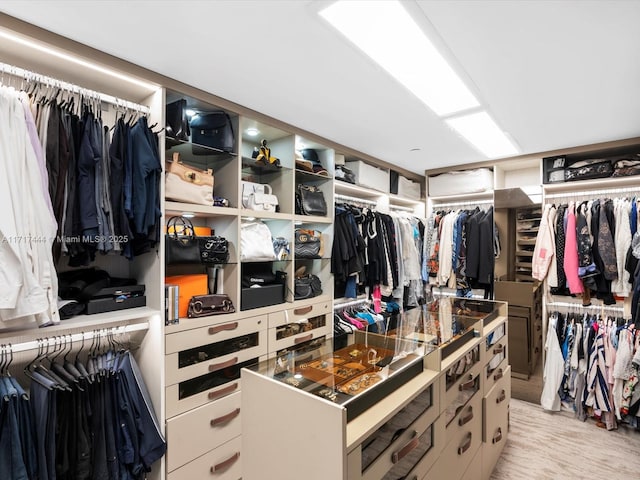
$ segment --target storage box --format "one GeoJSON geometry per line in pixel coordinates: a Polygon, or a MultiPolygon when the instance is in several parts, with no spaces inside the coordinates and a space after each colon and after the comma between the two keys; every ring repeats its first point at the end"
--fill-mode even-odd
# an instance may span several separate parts
{"type": "Polygon", "coordinates": [[[493,190],[493,171],[487,168],[479,168],[479,169],[460,171],[455,171],[428,177],[428,196],[447,196],[464,194],[488,192],[493,190]]]}
{"type": "Polygon", "coordinates": [[[283,284],[275,284],[252,288],[242,288],[241,293],[241,311],[284,303],[285,299],[285,289],[283,284]]]}
{"type": "Polygon", "coordinates": [[[378,190],[382,192],[388,193],[390,185],[390,177],[389,170],[385,169],[382,169],[359,160],[346,161],[346,166],[353,171],[356,176],[356,184],[361,186],[378,190]]]}
{"type": "Polygon", "coordinates": [[[421,185],[419,182],[413,181],[403,176],[392,170],[390,173],[390,193],[403,197],[419,200],[421,199],[421,185]]]}
{"type": "Polygon", "coordinates": [[[208,276],[205,274],[193,274],[191,275],[185,275],[169,276],[165,278],[165,284],[177,285],[179,289],[179,298],[178,302],[179,316],[186,319],[187,315],[189,302],[193,296],[200,295],[204,295],[208,294],[208,276]]]}

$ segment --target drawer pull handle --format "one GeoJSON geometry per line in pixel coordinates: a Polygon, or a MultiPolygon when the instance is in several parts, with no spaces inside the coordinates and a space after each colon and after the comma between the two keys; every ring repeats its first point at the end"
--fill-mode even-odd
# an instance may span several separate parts
{"type": "Polygon", "coordinates": [[[459,389],[460,391],[469,390],[473,389],[475,386],[475,381],[473,377],[470,380],[461,384],[460,383],[459,389]]]}
{"type": "Polygon", "coordinates": [[[208,395],[208,399],[211,400],[221,397],[234,391],[238,388],[238,383],[233,383],[233,384],[229,386],[214,392],[210,392],[208,395]]]}
{"type": "Polygon", "coordinates": [[[212,467],[211,466],[210,472],[213,474],[227,469],[237,461],[240,455],[240,452],[236,452],[235,454],[228,459],[212,467]]]}
{"type": "Polygon", "coordinates": [[[502,439],[502,432],[501,428],[498,428],[498,429],[492,440],[492,443],[495,444],[501,441],[502,439]]]}
{"type": "Polygon", "coordinates": [[[232,322],[234,323],[230,323],[217,326],[209,328],[208,332],[211,336],[212,335],[219,333],[223,331],[227,331],[234,330],[238,328],[238,322],[232,322]]]}
{"type": "Polygon", "coordinates": [[[401,460],[409,453],[413,450],[419,445],[419,441],[418,432],[414,430],[413,433],[412,438],[406,445],[396,452],[392,453],[392,463],[395,464],[401,460]]]}
{"type": "Polygon", "coordinates": [[[469,411],[468,412],[465,416],[460,418],[458,422],[460,427],[464,425],[472,420],[474,416],[472,407],[469,407],[469,411]]]}
{"type": "Polygon", "coordinates": [[[211,427],[214,427],[225,424],[229,422],[235,418],[240,414],[240,408],[236,408],[235,410],[223,416],[213,419],[210,423],[211,427]]]}
{"type": "Polygon", "coordinates": [[[294,342],[296,345],[300,343],[302,343],[312,339],[313,337],[312,333],[295,339],[294,342]]]}
{"type": "Polygon", "coordinates": [[[238,363],[238,357],[233,357],[233,358],[227,361],[221,363],[209,365],[208,369],[210,373],[211,372],[226,368],[234,365],[238,363]]]}
{"type": "Polygon", "coordinates": [[[494,381],[496,381],[502,378],[503,376],[503,370],[502,368],[498,370],[498,371],[494,376],[494,381]]]}
{"type": "Polygon", "coordinates": [[[310,305],[310,306],[294,309],[293,313],[295,314],[293,315],[304,315],[309,313],[313,310],[313,306],[310,305]]]}
{"type": "Polygon", "coordinates": [[[497,405],[506,399],[506,394],[505,390],[502,390],[500,395],[496,400],[497,405]]]}
{"type": "Polygon", "coordinates": [[[457,449],[458,455],[462,455],[463,454],[470,448],[472,441],[472,434],[470,431],[467,435],[467,439],[465,441],[463,445],[459,446],[458,451],[457,449]]]}
{"type": "Polygon", "coordinates": [[[501,344],[500,344],[496,346],[493,351],[493,354],[496,355],[504,352],[504,346],[501,344]]]}

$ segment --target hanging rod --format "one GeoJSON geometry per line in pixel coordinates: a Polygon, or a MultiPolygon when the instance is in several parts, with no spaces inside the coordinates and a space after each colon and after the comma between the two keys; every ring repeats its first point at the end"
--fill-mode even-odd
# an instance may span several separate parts
{"type": "MultiPolygon", "coordinates": [[[[54,335],[50,336],[40,337],[40,341],[36,340],[19,343],[11,343],[10,350],[15,353],[39,349],[43,340],[46,341],[54,339],[57,337],[73,343],[84,341],[99,337],[105,337],[111,335],[119,335],[136,331],[148,330],[149,326],[149,322],[141,322],[126,325],[108,328],[104,329],[92,330],[80,333],[54,335]]],[[[9,342],[5,343],[5,339],[0,339],[0,344],[8,345],[9,342]]]]}
{"type": "Polygon", "coordinates": [[[392,210],[406,211],[407,212],[414,213],[414,209],[410,207],[395,205],[391,205],[388,207],[392,210]]]}
{"type": "Polygon", "coordinates": [[[359,198],[340,194],[336,194],[335,196],[335,200],[341,200],[345,201],[349,203],[356,203],[377,206],[378,202],[359,198]]]}
{"type": "Polygon", "coordinates": [[[442,207],[465,206],[474,206],[489,205],[493,205],[494,201],[492,200],[478,200],[474,201],[470,201],[450,202],[440,203],[432,202],[432,208],[434,209],[442,207]]]}
{"type": "Polygon", "coordinates": [[[126,108],[131,110],[135,110],[145,114],[149,114],[150,110],[148,106],[138,104],[100,92],[84,88],[77,85],[37,73],[4,63],[0,63],[0,72],[23,78],[29,81],[34,81],[60,88],[73,93],[80,94],[84,94],[85,96],[98,98],[103,102],[126,108]]]}
{"type": "Polygon", "coordinates": [[[640,193],[640,187],[621,187],[619,188],[607,189],[584,191],[572,192],[554,193],[550,193],[545,195],[545,199],[558,198],[587,197],[599,196],[604,195],[622,195],[632,193],[640,193]]]}
{"type": "MultiPolygon", "coordinates": [[[[624,313],[624,307],[618,307],[603,305],[594,305],[584,306],[580,303],[562,302],[551,302],[546,304],[548,307],[563,308],[572,308],[585,310],[602,311],[619,312],[624,313]]],[[[554,308],[551,308],[552,311],[554,308]]]]}
{"type": "Polygon", "coordinates": [[[356,299],[358,300],[349,301],[347,302],[334,305],[332,309],[337,310],[345,308],[352,306],[364,304],[369,304],[372,302],[368,299],[356,299]]]}

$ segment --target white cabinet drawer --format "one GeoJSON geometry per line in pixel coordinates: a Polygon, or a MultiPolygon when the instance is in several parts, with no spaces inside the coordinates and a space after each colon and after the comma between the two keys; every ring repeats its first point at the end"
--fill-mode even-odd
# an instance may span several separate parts
{"type": "Polygon", "coordinates": [[[484,407],[485,423],[483,429],[483,434],[484,438],[482,468],[483,473],[482,480],[489,480],[492,472],[498,460],[507,441],[509,414],[509,407],[511,380],[510,377],[510,367],[508,367],[504,376],[501,380],[496,383],[484,400],[484,407]]]}
{"type": "Polygon", "coordinates": [[[332,332],[332,327],[330,319],[327,315],[315,316],[308,322],[304,324],[304,327],[297,328],[298,323],[289,324],[285,324],[275,328],[270,328],[268,332],[268,344],[269,352],[273,352],[292,347],[311,340],[324,336],[330,336],[332,332]]]}
{"type": "Polygon", "coordinates": [[[331,300],[301,307],[286,309],[276,312],[268,314],[268,324],[269,328],[275,328],[286,324],[299,322],[310,318],[316,316],[333,312],[331,300]]]}
{"type": "Polygon", "coordinates": [[[484,364],[488,363],[501,349],[506,348],[507,342],[507,322],[503,321],[489,332],[485,337],[485,346],[483,358],[482,360],[484,364]]]}
{"type": "Polygon", "coordinates": [[[241,451],[241,438],[238,437],[226,443],[172,472],[167,475],[167,480],[200,480],[204,479],[221,480],[239,480],[242,476],[241,451]]]}
{"type": "Polygon", "coordinates": [[[170,354],[165,356],[165,379],[166,385],[173,385],[212,372],[225,369],[244,362],[252,358],[259,357],[267,353],[267,332],[262,329],[239,336],[187,350],[170,354]],[[233,352],[218,356],[218,354],[229,350],[233,352]]]}
{"type": "Polygon", "coordinates": [[[230,321],[219,321],[206,327],[194,329],[172,334],[166,335],[165,353],[168,355],[195,348],[200,346],[223,341],[242,336],[260,330],[266,330],[267,326],[264,317],[253,317],[230,321]]]}
{"type": "Polygon", "coordinates": [[[173,418],[167,421],[167,470],[170,472],[203,455],[213,448],[225,443],[241,434],[240,399],[240,391],[209,404],[173,418]]]}
{"type": "Polygon", "coordinates": [[[444,412],[445,408],[456,400],[460,392],[469,389],[474,380],[483,371],[483,366],[480,360],[480,351],[481,345],[477,345],[465,353],[457,362],[441,375],[441,408],[444,412]]]}
{"type": "MultiPolygon", "coordinates": [[[[473,391],[461,392],[462,398],[449,406],[442,415],[446,430],[445,431],[446,435],[445,443],[447,443],[453,438],[459,435],[462,430],[469,429],[472,422],[479,422],[482,426],[483,402],[483,398],[482,391],[478,390],[473,393],[473,391]],[[468,393],[472,395],[468,400],[464,395],[468,393]]],[[[479,388],[479,378],[476,381],[479,388]]]]}
{"type": "Polygon", "coordinates": [[[497,367],[491,368],[493,366],[491,362],[484,367],[484,393],[487,394],[495,384],[497,382],[505,376],[508,367],[510,368],[506,356],[503,356],[500,362],[497,367]]]}

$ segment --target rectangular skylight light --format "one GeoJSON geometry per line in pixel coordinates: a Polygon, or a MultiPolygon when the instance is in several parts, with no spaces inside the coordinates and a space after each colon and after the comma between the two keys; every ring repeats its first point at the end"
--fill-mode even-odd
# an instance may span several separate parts
{"type": "Polygon", "coordinates": [[[518,150],[515,146],[489,115],[487,112],[482,111],[472,114],[447,119],[446,122],[461,135],[465,138],[487,157],[492,158],[512,156],[518,154],[518,150]]]}
{"type": "Polygon", "coordinates": [[[443,116],[479,106],[479,102],[404,8],[399,1],[375,0],[342,0],[336,2],[318,13],[413,93],[438,115],[443,116]]]}

